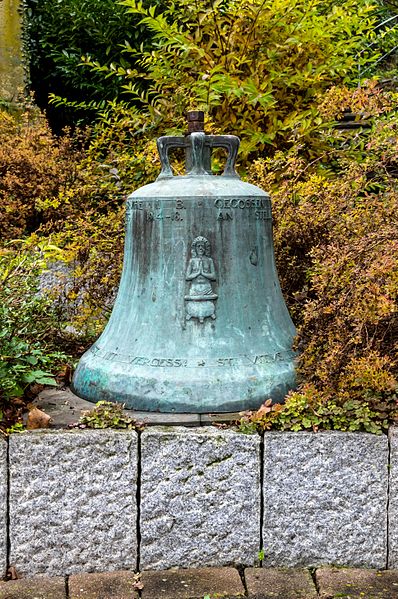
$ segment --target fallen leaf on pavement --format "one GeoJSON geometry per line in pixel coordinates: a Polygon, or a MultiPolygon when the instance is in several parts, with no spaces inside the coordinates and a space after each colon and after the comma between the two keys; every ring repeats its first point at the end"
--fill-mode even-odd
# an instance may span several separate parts
{"type": "Polygon", "coordinates": [[[37,407],[33,407],[29,412],[27,420],[27,429],[30,430],[44,428],[48,428],[51,420],[51,417],[41,410],[40,411],[37,407]]]}

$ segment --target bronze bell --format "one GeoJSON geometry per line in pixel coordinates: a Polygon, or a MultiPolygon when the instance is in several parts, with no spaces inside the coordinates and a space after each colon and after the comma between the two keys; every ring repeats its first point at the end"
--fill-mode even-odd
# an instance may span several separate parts
{"type": "Polygon", "coordinates": [[[128,197],[126,209],[126,232],[123,269],[119,291],[109,322],[99,339],[80,359],[73,381],[73,390],[79,396],[93,402],[104,400],[122,402],[128,408],[147,411],[200,413],[238,411],[257,408],[267,397],[279,402],[295,385],[294,354],[292,347],[295,330],[284,301],[278,279],[273,252],[271,205],[269,195],[257,187],[241,181],[234,168],[239,146],[239,137],[206,135],[203,130],[203,113],[193,112],[188,115],[190,133],[184,137],[160,137],[157,142],[162,168],[156,181],[137,190],[128,197]],[[169,150],[183,148],[186,154],[187,173],[183,176],[173,176],[169,160],[169,150]],[[219,147],[228,151],[223,176],[211,175],[211,150],[219,147]]]}

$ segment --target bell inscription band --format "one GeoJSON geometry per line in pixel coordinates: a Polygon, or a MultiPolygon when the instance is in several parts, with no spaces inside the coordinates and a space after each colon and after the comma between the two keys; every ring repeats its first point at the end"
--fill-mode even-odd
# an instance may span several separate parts
{"type": "Polygon", "coordinates": [[[203,112],[188,113],[189,134],[184,137],[162,137],[157,140],[162,167],[158,180],[135,191],[127,198],[124,261],[120,287],[110,319],[100,339],[81,357],[71,386],[76,394],[92,402],[103,400],[122,402],[130,409],[165,412],[229,412],[258,408],[268,397],[280,402],[295,385],[294,354],[292,347],[295,330],[280,290],[273,252],[271,205],[269,195],[257,187],[241,181],[234,169],[239,143],[237,136],[207,136],[203,130],[203,112]],[[186,176],[173,176],[168,152],[175,148],[185,148],[187,172],[186,176]],[[222,177],[211,175],[211,150],[218,147],[226,149],[228,154],[222,177]]]}

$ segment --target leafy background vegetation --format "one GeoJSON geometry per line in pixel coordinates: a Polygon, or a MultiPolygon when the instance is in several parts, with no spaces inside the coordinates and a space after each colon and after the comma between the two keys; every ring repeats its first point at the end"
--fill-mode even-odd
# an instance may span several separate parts
{"type": "Polygon", "coordinates": [[[223,0],[208,2],[143,3],[133,0],[116,3],[106,0],[29,0],[32,86],[42,107],[50,100],[48,119],[27,102],[19,114],[0,112],[0,200],[7,210],[0,216],[2,297],[0,351],[5,368],[0,371],[0,402],[4,429],[20,413],[33,384],[43,383],[92,342],[108,318],[120,274],[123,249],[123,203],[126,194],[156,177],[159,167],[154,139],[160,134],[184,132],[187,109],[205,109],[208,131],[239,134],[242,141],[239,170],[242,177],[270,191],[273,199],[275,248],[283,291],[298,330],[300,388],[281,407],[268,404],[242,420],[242,430],[321,428],[382,431],[396,418],[397,402],[398,275],[397,178],[398,132],[397,95],[393,76],[394,53],[381,60],[396,44],[395,30],[379,24],[392,13],[388,7],[357,0],[342,3],[325,0],[223,0]],[[366,128],[339,130],[334,125],[348,109],[368,124],[366,128]],[[67,285],[48,285],[52,293],[43,292],[43,281],[56,277],[67,285]],[[60,125],[72,125],[60,135],[60,125]]]}

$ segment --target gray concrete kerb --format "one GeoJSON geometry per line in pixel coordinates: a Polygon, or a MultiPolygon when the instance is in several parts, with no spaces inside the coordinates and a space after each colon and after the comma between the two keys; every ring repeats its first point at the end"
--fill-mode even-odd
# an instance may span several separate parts
{"type": "Polygon", "coordinates": [[[212,599],[240,599],[244,597],[251,599],[335,599],[345,597],[349,599],[398,599],[398,570],[385,571],[328,567],[319,568],[314,573],[314,581],[308,569],[261,568],[248,568],[242,572],[242,580],[236,568],[220,568],[176,569],[164,571],[146,571],[138,575],[131,571],[119,571],[103,573],[90,573],[71,575],[68,581],[63,577],[54,577],[40,576],[0,583],[0,599],[72,599],[138,599],[138,595],[143,599],[203,599],[208,596],[212,599]],[[137,582],[141,582],[140,591],[137,593],[137,582]]]}
{"type": "Polygon", "coordinates": [[[318,597],[316,586],[308,569],[267,568],[247,568],[244,572],[245,579],[248,593],[248,597],[255,599],[317,599],[318,597]]]}
{"type": "Polygon", "coordinates": [[[30,579],[22,579],[5,582],[0,582],[0,599],[66,599],[66,586],[64,577],[50,578],[43,576],[30,579]]]}
{"type": "Polygon", "coordinates": [[[69,577],[68,586],[68,599],[138,599],[139,595],[136,586],[138,580],[134,572],[124,571],[115,572],[73,575],[69,577]]]}
{"type": "Polygon", "coordinates": [[[142,599],[202,599],[207,595],[219,599],[239,599],[245,597],[245,590],[237,570],[233,568],[200,568],[187,570],[179,569],[166,571],[148,572],[143,572],[141,576],[143,586],[142,595],[142,599]]]}

